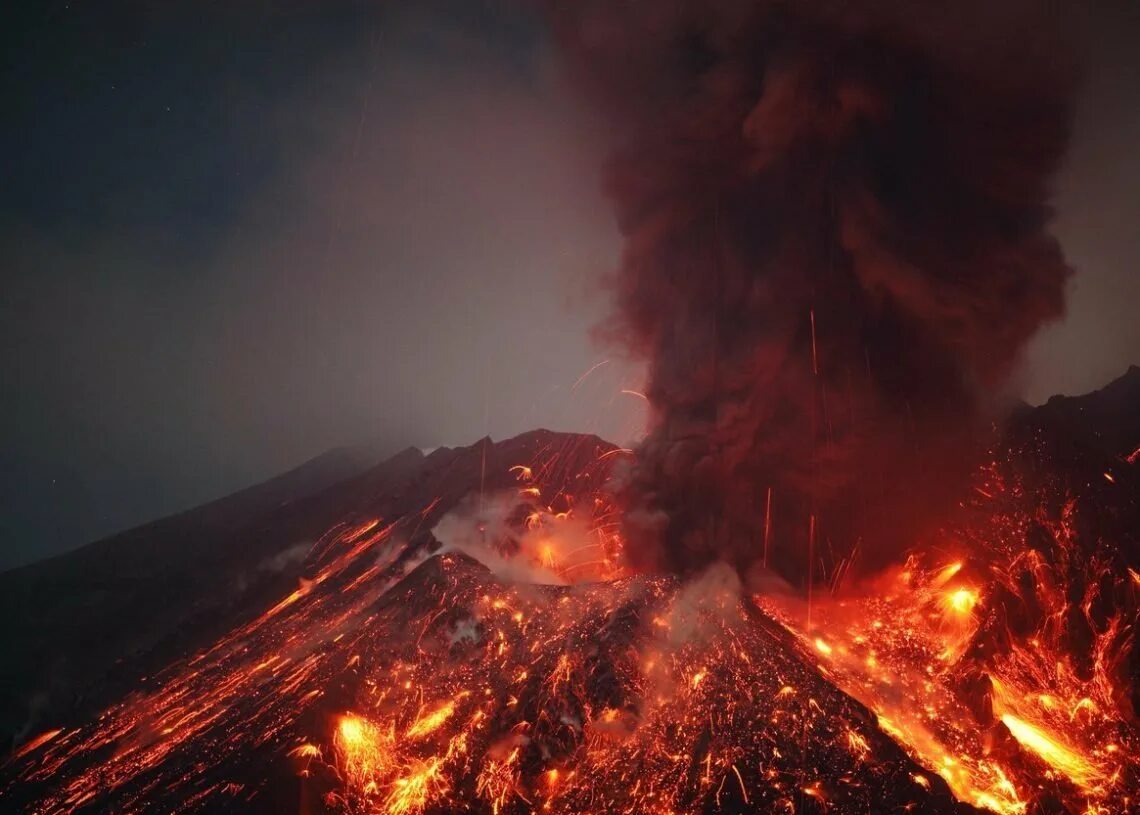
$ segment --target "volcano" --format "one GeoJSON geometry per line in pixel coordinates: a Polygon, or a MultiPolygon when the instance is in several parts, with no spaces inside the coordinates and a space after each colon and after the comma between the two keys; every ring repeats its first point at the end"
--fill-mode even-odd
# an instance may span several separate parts
{"type": "Polygon", "coordinates": [[[403,453],[349,478],[291,479],[288,489],[260,489],[1,576],[10,695],[3,710],[14,742],[0,779],[0,808],[30,813],[418,813],[469,812],[1122,813],[1134,810],[1140,789],[1139,660],[1134,645],[1140,578],[1140,368],[1099,392],[1021,409],[1000,429],[951,520],[889,569],[861,575],[857,562],[826,574],[814,570],[807,551],[801,571],[739,573],[722,563],[687,577],[633,571],[625,565],[617,494],[635,453],[592,436],[536,431],[505,441],[403,453]]]}

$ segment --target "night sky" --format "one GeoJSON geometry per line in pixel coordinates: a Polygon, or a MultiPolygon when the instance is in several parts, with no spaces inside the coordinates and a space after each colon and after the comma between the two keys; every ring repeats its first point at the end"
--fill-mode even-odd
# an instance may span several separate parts
{"type": "MultiPolygon", "coordinates": [[[[260,481],[334,446],[370,443],[381,449],[469,443],[488,433],[498,439],[539,426],[596,432],[621,443],[640,430],[644,403],[619,391],[639,386],[639,374],[590,338],[609,296],[598,281],[614,264],[620,241],[597,182],[606,132],[567,86],[538,19],[510,0],[207,3],[109,0],[103,3],[25,3],[0,26],[0,77],[4,122],[0,132],[0,427],[0,568],[43,557],[260,481]]],[[[1074,29],[1085,70],[1069,162],[1057,181],[1057,231],[1075,268],[1068,316],[1033,344],[1016,387],[1029,401],[1096,388],[1140,360],[1140,229],[1140,51],[1140,3],[1098,1],[1074,29]]]]}

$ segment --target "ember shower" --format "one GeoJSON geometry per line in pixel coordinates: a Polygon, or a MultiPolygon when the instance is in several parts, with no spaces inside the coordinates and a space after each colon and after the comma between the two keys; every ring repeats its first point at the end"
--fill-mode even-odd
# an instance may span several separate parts
{"type": "Polygon", "coordinates": [[[991,415],[994,393],[1010,373],[1025,343],[1043,323],[1061,315],[1068,265],[1048,229],[1048,182],[1067,145],[1071,84],[1063,49],[1022,13],[1008,26],[977,2],[938,10],[926,3],[805,3],[662,0],[648,4],[585,2],[555,11],[555,30],[584,89],[612,119],[619,142],[606,167],[605,184],[626,240],[616,280],[616,310],[604,332],[649,363],[648,395],[655,415],[628,486],[630,552],[637,565],[686,572],[721,558],[742,568],[760,559],[771,541],[771,564],[788,574],[802,573],[805,545],[827,546],[831,563],[887,556],[893,540],[910,539],[963,468],[975,432],[991,415]]]}

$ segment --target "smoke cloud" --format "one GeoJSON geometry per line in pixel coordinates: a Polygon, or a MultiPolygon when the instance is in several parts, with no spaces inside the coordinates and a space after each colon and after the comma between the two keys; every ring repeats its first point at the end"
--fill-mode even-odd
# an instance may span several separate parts
{"type": "Polygon", "coordinates": [[[513,489],[483,496],[477,493],[470,494],[436,524],[431,533],[443,546],[438,552],[459,551],[477,560],[499,577],[509,581],[550,585],[564,585],[591,578],[594,573],[587,568],[596,562],[598,549],[591,518],[556,514],[536,503],[522,499],[513,489]]]}
{"type": "Polygon", "coordinates": [[[803,575],[812,548],[812,569],[886,556],[929,524],[948,495],[1024,346],[1041,325],[1062,315],[1069,268],[1049,230],[1049,181],[1067,146],[1073,73],[1060,38],[1025,4],[937,4],[908,2],[814,3],[672,0],[636,4],[599,1],[561,6],[550,13],[572,73],[590,99],[608,116],[617,140],[603,176],[624,237],[624,254],[614,280],[616,309],[602,332],[649,366],[647,394],[655,415],[627,490],[630,553],[638,566],[691,573],[719,559],[743,568],[764,559],[786,574],[803,575]]]}

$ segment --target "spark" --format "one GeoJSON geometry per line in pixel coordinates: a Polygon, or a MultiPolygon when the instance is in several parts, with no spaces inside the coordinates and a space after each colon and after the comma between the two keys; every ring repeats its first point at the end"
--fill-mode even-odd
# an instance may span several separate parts
{"type": "Polygon", "coordinates": [[[455,710],[455,701],[448,701],[417,719],[405,732],[405,736],[412,739],[421,738],[439,729],[453,714],[455,710]]]}
{"type": "Polygon", "coordinates": [[[968,615],[973,611],[979,600],[979,596],[977,592],[968,588],[959,588],[946,594],[944,598],[944,605],[947,610],[959,615],[968,615]]]}
{"type": "Polygon", "coordinates": [[[610,359],[605,359],[595,364],[586,371],[579,377],[571,388],[571,392],[577,389],[578,386],[595,371],[609,363],[610,359]]]}
{"type": "Polygon", "coordinates": [[[447,791],[447,785],[440,771],[442,763],[441,758],[435,757],[427,760],[414,762],[407,770],[407,774],[395,780],[384,803],[387,815],[411,815],[422,812],[429,801],[447,791]]]}

